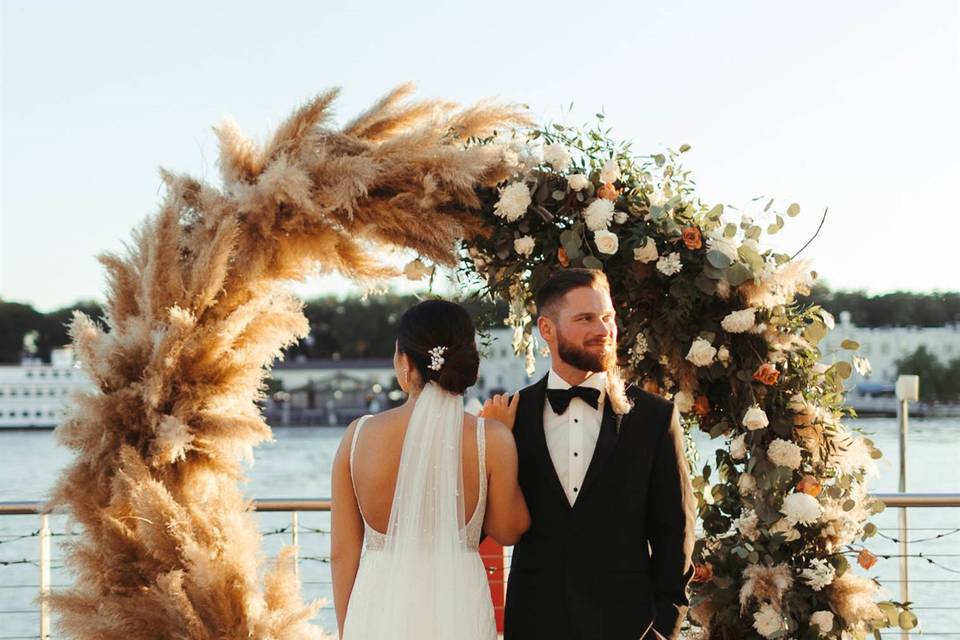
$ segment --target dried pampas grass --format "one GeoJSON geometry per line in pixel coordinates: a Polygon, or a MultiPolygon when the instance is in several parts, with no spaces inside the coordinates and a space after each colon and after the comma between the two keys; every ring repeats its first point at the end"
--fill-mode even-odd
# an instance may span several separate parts
{"type": "Polygon", "coordinates": [[[264,374],[283,348],[309,333],[300,302],[285,289],[285,281],[302,278],[317,265],[369,284],[395,273],[375,257],[394,245],[410,248],[437,263],[454,264],[458,239],[483,232],[476,189],[494,186],[510,172],[495,150],[466,141],[529,122],[518,108],[485,103],[465,109],[440,101],[406,102],[412,89],[405,84],[338,132],[325,126],[337,91],[329,91],[299,107],[264,146],[249,142],[231,121],[218,127],[222,187],[216,188],[184,175],[161,172],[168,192],[158,212],[136,229],[124,255],[101,255],[108,282],[105,328],[78,312],[69,327],[74,349],[97,390],[77,397],[56,436],[77,455],[56,484],[47,507],[68,513],[84,534],[65,545],[65,560],[77,577],[74,586],[48,596],[64,635],[79,639],[189,638],[302,640],[326,635],[310,622],[321,602],[303,604],[289,547],[265,574],[255,520],[237,486],[254,446],[272,437],[255,403],[264,396],[264,374]]]}

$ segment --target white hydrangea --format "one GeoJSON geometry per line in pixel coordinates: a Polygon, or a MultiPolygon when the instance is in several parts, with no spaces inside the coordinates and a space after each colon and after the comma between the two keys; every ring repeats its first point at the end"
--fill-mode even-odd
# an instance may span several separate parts
{"type": "Polygon", "coordinates": [[[544,161],[550,165],[559,172],[565,172],[570,167],[572,160],[571,154],[565,145],[558,143],[546,145],[543,149],[543,155],[544,161]]]}
{"type": "Polygon", "coordinates": [[[810,561],[811,566],[799,572],[802,580],[815,591],[820,591],[825,587],[832,583],[836,574],[835,568],[827,561],[821,558],[815,558],[810,561]]]}
{"type": "Polygon", "coordinates": [[[619,238],[615,233],[605,230],[598,230],[594,232],[594,240],[599,252],[604,254],[611,255],[616,254],[619,248],[619,238]]]}
{"type": "Polygon", "coordinates": [[[594,231],[607,229],[612,221],[614,213],[614,203],[608,200],[601,198],[597,198],[587,206],[583,213],[584,219],[589,230],[594,231]]]}
{"type": "Polygon", "coordinates": [[[730,450],[730,454],[734,460],[741,460],[745,458],[747,454],[747,449],[745,441],[745,434],[740,434],[731,441],[730,450]]]}
{"type": "Polygon", "coordinates": [[[772,441],[768,447],[767,454],[770,460],[779,466],[786,467],[792,469],[798,469],[802,462],[802,451],[800,447],[794,443],[783,439],[777,438],[772,441]]]}
{"type": "Polygon", "coordinates": [[[515,251],[520,255],[528,257],[532,254],[535,247],[535,242],[533,237],[529,236],[522,236],[522,237],[515,239],[514,246],[515,251]]]}
{"type": "Polygon", "coordinates": [[[657,249],[656,243],[652,238],[648,237],[642,246],[634,248],[634,260],[647,263],[658,260],[659,256],[657,249]]]}
{"type": "Polygon", "coordinates": [[[737,484],[739,492],[741,496],[747,496],[752,494],[757,488],[757,484],[753,475],[749,473],[744,473],[739,476],[737,484]]]}
{"type": "Polygon", "coordinates": [[[752,308],[736,311],[727,314],[721,321],[721,327],[726,331],[730,333],[743,333],[754,327],[755,323],[755,314],[756,310],[752,308]]]}
{"type": "Polygon", "coordinates": [[[674,397],[674,402],[681,413],[687,413],[694,407],[694,399],[693,394],[686,390],[680,390],[674,397]]]}
{"type": "Polygon", "coordinates": [[[713,347],[709,340],[702,338],[697,338],[692,344],[686,356],[687,360],[700,367],[708,366],[712,363],[717,352],[717,348],[713,347]]]}
{"type": "Polygon", "coordinates": [[[794,526],[798,524],[815,524],[822,514],[822,508],[817,499],[803,492],[797,492],[789,495],[784,498],[780,511],[786,518],[789,524],[794,526]]]}
{"type": "Polygon", "coordinates": [[[833,612],[826,610],[821,610],[813,613],[810,618],[809,625],[818,627],[820,637],[824,637],[832,630],[834,623],[834,616],[833,612]]]}
{"type": "Polygon", "coordinates": [[[580,191],[586,188],[589,184],[589,179],[586,175],[577,173],[567,176],[567,183],[570,189],[574,191],[580,191]]]}
{"type": "Polygon", "coordinates": [[[500,194],[500,198],[495,207],[495,213],[509,222],[514,222],[525,214],[532,201],[529,189],[523,182],[514,182],[503,189],[500,194]]]}
{"type": "Polygon", "coordinates": [[[751,509],[744,509],[740,517],[735,520],[733,524],[737,530],[746,538],[751,541],[756,541],[759,537],[758,524],[759,526],[759,519],[755,511],[751,509]]]}
{"type": "Polygon", "coordinates": [[[662,256],[657,262],[657,269],[665,275],[669,276],[680,272],[682,268],[682,265],[679,253],[673,252],[665,256],[662,256]]]}
{"type": "Polygon", "coordinates": [[[768,602],[763,602],[756,613],[754,613],[754,619],[753,626],[759,634],[766,638],[772,638],[777,635],[786,630],[782,614],[768,602]]]}
{"type": "Polygon", "coordinates": [[[755,404],[753,405],[746,411],[742,420],[742,425],[751,430],[758,430],[767,427],[769,423],[768,418],[764,410],[755,404]]]}
{"type": "Polygon", "coordinates": [[[616,158],[610,158],[604,165],[600,172],[599,176],[602,183],[613,183],[621,177],[620,169],[616,158]]]}

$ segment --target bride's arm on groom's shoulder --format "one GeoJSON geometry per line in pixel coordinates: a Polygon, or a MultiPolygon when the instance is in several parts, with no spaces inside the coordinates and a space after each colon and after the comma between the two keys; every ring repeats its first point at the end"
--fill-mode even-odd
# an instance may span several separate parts
{"type": "Polygon", "coordinates": [[[342,630],[350,596],[358,570],[364,534],[362,517],[354,493],[350,467],[350,457],[351,445],[357,421],[353,422],[345,432],[333,462],[332,479],[331,526],[331,568],[333,592],[338,628],[342,630]]]}
{"type": "Polygon", "coordinates": [[[518,481],[518,457],[516,445],[512,432],[503,424],[494,420],[488,419],[484,421],[486,433],[486,452],[485,457],[488,476],[488,495],[483,527],[484,532],[502,545],[507,546],[515,544],[530,526],[531,518],[518,481]]]}
{"type": "Polygon", "coordinates": [[[509,429],[513,430],[516,418],[517,408],[519,404],[519,393],[515,393],[511,395],[503,394],[497,394],[486,400],[479,415],[479,416],[502,423],[509,429]]]}
{"type": "Polygon", "coordinates": [[[695,540],[696,505],[684,449],[684,436],[678,410],[674,404],[668,426],[657,446],[651,475],[650,498],[647,515],[647,535],[651,549],[651,563],[656,617],[653,627],[660,634],[672,640],[677,639],[689,605],[686,589],[693,576],[692,554],[695,540]]]}

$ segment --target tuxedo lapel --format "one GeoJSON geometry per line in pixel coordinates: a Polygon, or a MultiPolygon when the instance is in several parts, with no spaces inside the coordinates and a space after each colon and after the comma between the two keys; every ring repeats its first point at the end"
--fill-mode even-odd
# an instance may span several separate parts
{"type": "Polygon", "coordinates": [[[603,416],[600,430],[592,458],[589,465],[578,497],[574,505],[583,502],[584,494],[588,492],[598,476],[602,471],[615,449],[619,433],[619,429],[623,416],[614,413],[608,397],[604,403],[603,416]]]}
{"type": "MultiPolygon", "coordinates": [[[[540,381],[531,387],[528,401],[523,408],[523,426],[528,429],[529,440],[533,453],[539,464],[543,476],[552,487],[552,491],[565,507],[570,508],[569,502],[552,461],[546,441],[543,417],[546,399],[547,380],[548,376],[544,376],[540,381]]],[[[518,406],[518,413],[522,409],[518,406]]]]}

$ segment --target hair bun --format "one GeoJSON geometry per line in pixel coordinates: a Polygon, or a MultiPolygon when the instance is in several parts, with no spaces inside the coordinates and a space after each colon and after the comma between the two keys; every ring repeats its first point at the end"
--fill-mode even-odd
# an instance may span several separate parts
{"type": "Polygon", "coordinates": [[[435,372],[435,380],[442,388],[451,393],[461,395],[470,387],[476,383],[478,377],[479,355],[475,342],[471,342],[448,350],[443,355],[444,361],[439,371],[435,372]]]}

